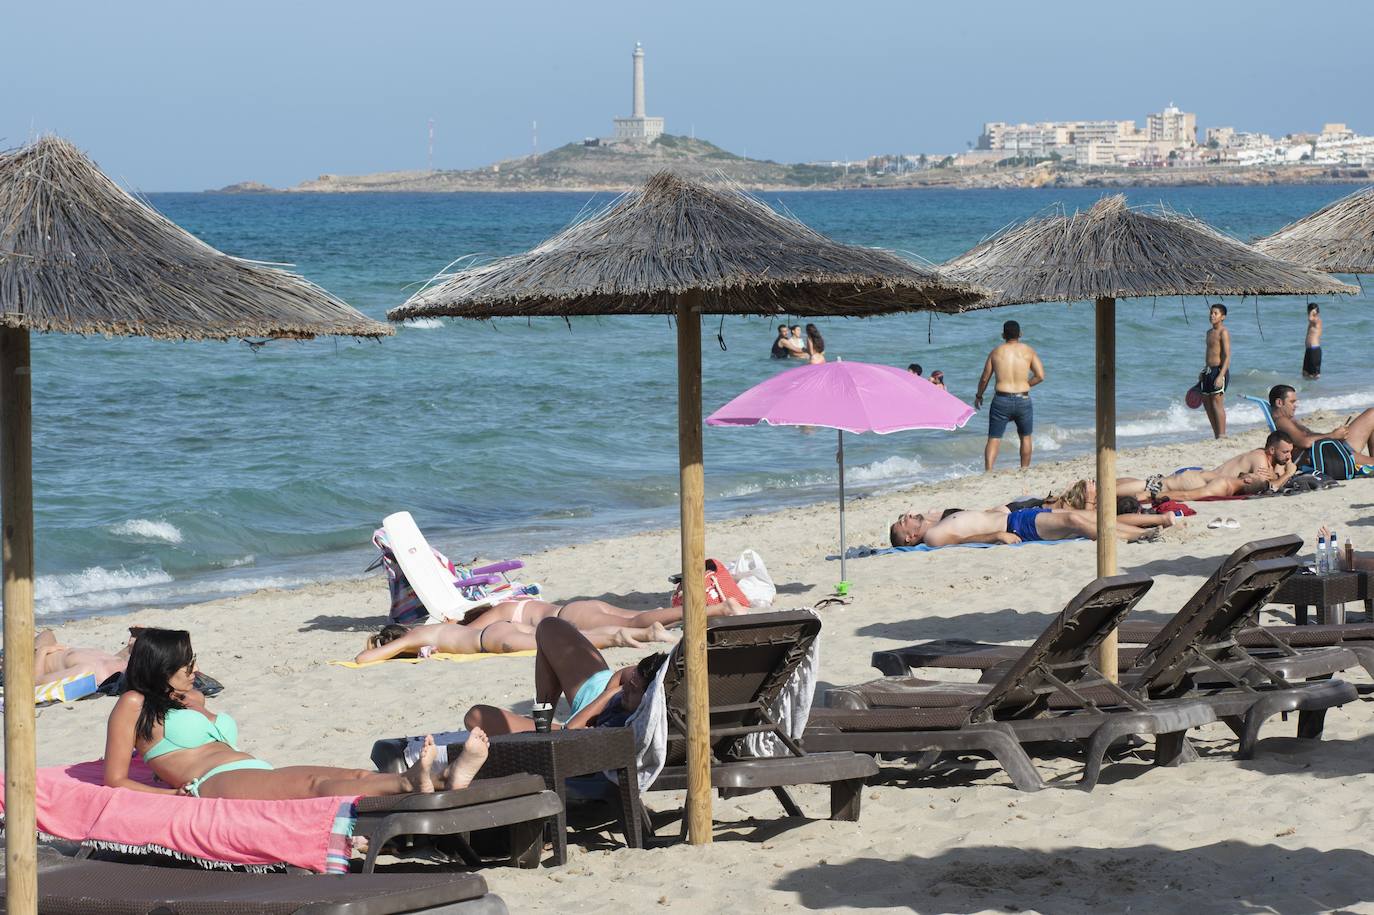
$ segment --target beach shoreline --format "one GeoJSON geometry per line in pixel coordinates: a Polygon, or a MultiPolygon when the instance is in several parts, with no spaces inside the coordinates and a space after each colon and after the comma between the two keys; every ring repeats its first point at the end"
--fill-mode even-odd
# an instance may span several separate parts
{"type": "MultiPolygon", "coordinates": [[[[1133,903],[1159,911],[1185,905],[1191,891],[1228,899],[1256,891],[1226,863],[1226,849],[1256,843],[1275,858],[1360,846],[1374,811],[1365,743],[1370,723],[1366,701],[1329,715],[1326,741],[1294,740],[1292,722],[1267,725],[1256,762],[1235,761],[1229,732],[1216,725],[1200,731],[1201,762],[1157,771],[1130,760],[1112,766],[1093,794],[1053,789],[1027,795],[1011,790],[1006,776],[988,763],[965,762],[934,776],[913,776],[890,764],[867,790],[860,823],[785,820],[769,794],[715,801],[718,840],[711,847],[620,851],[614,828],[584,836],[564,869],[487,869],[482,874],[513,910],[541,912],[642,911],[686,903],[723,907],[744,892],[766,913],[833,907],[841,911],[981,911],[986,910],[1091,911],[1133,903]],[[1151,877],[1120,886],[1120,862],[1136,856],[1155,877],[1168,872],[1168,889],[1151,877]],[[1072,886],[1042,880],[1040,871],[1060,860],[1081,861],[1072,886]],[[993,865],[1000,851],[1021,864],[1005,871],[993,865]]],[[[374,739],[459,729],[465,709],[481,701],[525,711],[533,699],[533,658],[495,657],[463,663],[432,661],[349,670],[327,662],[352,658],[388,611],[384,576],[286,590],[265,590],[200,604],[81,619],[58,628],[63,642],[114,649],[132,624],[190,629],[201,668],[227,686],[211,705],[232,712],[240,723],[241,747],[277,765],[320,763],[365,766],[374,739]]],[[[875,677],[871,652],[936,637],[1028,643],[1094,574],[1095,544],[1079,541],[1056,544],[878,555],[849,562],[850,603],[825,610],[819,690],[875,677]]],[[[1154,575],[1155,585],[1138,612],[1159,621],[1179,606],[1225,555],[1247,540],[1293,532],[1310,540],[1323,522],[1358,537],[1374,485],[1355,480],[1332,490],[1297,496],[1195,504],[1198,515],[1167,531],[1161,541],[1120,546],[1120,568],[1154,575]],[[1237,518],[1238,529],[1208,529],[1212,517],[1237,518]]],[[[731,561],[746,547],[759,550],[779,588],[776,609],[809,605],[830,594],[839,576],[836,511],[832,501],[708,523],[707,555],[731,561]]],[[[568,545],[524,557],[552,600],[597,596],[637,610],[665,604],[678,560],[677,531],[666,529],[568,545]]],[[[887,524],[902,510],[940,504],[978,508],[1063,486],[1092,470],[1091,455],[858,498],[848,506],[852,544],[885,545],[887,524]]],[[[37,724],[40,767],[99,758],[111,699],[42,708],[37,724]]],[[[1249,429],[1226,438],[1129,449],[1118,456],[1121,474],[1139,476],[1189,465],[1209,466],[1264,441],[1264,430],[1249,429]]],[[[1286,886],[1263,889],[1263,900],[1277,906],[1304,893],[1348,907],[1362,897],[1369,869],[1352,866],[1333,879],[1328,868],[1293,872],[1286,886]]],[[[1055,784],[1071,784],[1078,771],[1074,760],[1044,760],[1041,771],[1055,784]]],[[[822,816],[826,797],[817,789],[801,789],[798,799],[810,816],[822,816]]],[[[633,662],[645,652],[611,648],[605,653],[612,667],[633,662]]],[[[652,809],[667,811],[677,796],[654,793],[645,798],[652,809]]],[[[1323,428],[1340,417],[1303,417],[1323,428]]]]}

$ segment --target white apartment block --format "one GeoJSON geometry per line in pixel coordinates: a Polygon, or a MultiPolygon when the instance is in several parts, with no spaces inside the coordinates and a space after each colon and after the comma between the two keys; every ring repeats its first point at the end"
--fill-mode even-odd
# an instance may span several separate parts
{"type": "Polygon", "coordinates": [[[1053,153],[1085,165],[1120,165],[1161,161],[1172,151],[1196,146],[1196,114],[1181,111],[1171,104],[1163,111],[1149,115],[1145,131],[1132,120],[1096,120],[1026,123],[986,122],[978,143],[979,150],[1004,151],[1007,155],[1045,157],[1053,153]]]}

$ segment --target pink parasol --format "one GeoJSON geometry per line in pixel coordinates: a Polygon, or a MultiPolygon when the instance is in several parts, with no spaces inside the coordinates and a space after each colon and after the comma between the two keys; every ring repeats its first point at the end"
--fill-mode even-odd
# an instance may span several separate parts
{"type": "Polygon", "coordinates": [[[839,474],[841,593],[846,592],[843,433],[875,432],[879,434],[918,429],[953,430],[964,425],[974,414],[973,409],[943,389],[905,370],[891,366],[856,362],[836,362],[802,366],[778,374],[739,395],[706,418],[707,425],[747,426],[762,423],[773,425],[821,426],[839,430],[839,474]]]}

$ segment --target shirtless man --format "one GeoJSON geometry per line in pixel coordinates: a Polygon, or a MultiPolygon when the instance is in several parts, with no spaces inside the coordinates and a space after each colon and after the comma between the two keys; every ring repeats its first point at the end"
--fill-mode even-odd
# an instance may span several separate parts
{"type": "Polygon", "coordinates": [[[1228,311],[1224,304],[1218,303],[1211,306],[1209,313],[1210,327],[1205,336],[1205,367],[1199,378],[1199,388],[1203,396],[1203,404],[1216,439],[1226,435],[1226,415],[1224,403],[1224,394],[1229,382],[1231,359],[1231,340],[1229,331],[1223,324],[1228,311]]]}
{"type": "Polygon", "coordinates": [[[34,686],[41,686],[58,681],[66,677],[88,672],[95,674],[96,684],[102,684],[111,677],[121,673],[125,670],[134,638],[116,655],[97,649],[74,647],[60,644],[52,630],[44,630],[35,639],[34,686]]]}
{"type": "Polygon", "coordinates": [[[1036,351],[1020,341],[1021,331],[1017,320],[1004,321],[1002,335],[1005,342],[991,351],[985,363],[974,400],[975,409],[981,409],[984,392],[992,377],[996,375],[995,392],[989,411],[989,430],[984,452],[985,471],[990,471],[995,463],[1003,435],[1009,422],[1015,423],[1020,441],[1020,465],[1023,469],[1030,466],[1032,453],[1033,410],[1029,390],[1045,380],[1044,368],[1036,351]]]}
{"type": "Polygon", "coordinates": [[[1321,348],[1322,322],[1318,304],[1310,301],[1307,305],[1307,324],[1302,374],[1305,379],[1318,379],[1321,373],[1322,353],[1321,348]]]}
{"type": "MultiPolygon", "coordinates": [[[[903,516],[890,532],[894,546],[912,546],[921,543],[934,547],[971,543],[1013,544],[1023,542],[1060,540],[1081,537],[1096,539],[1096,512],[1086,510],[1052,510],[1044,508],[1030,508],[1016,511],[958,511],[939,520],[918,515],[903,516]]],[[[1117,516],[1117,536],[1129,542],[1153,536],[1152,530],[1172,525],[1173,514],[1155,515],[1132,514],[1117,516]]]]}
{"type": "MultiPolygon", "coordinates": [[[[1118,478],[1118,494],[1144,498],[1160,496],[1182,500],[1182,493],[1199,491],[1220,480],[1228,483],[1238,480],[1247,485],[1257,480],[1265,483],[1264,488],[1277,492],[1297,471],[1293,457],[1294,443],[1289,434],[1277,429],[1269,434],[1263,447],[1244,452],[1231,458],[1213,470],[1186,470],[1167,477],[1154,476],[1144,480],[1129,478],[1118,478]]],[[[1216,487],[1205,495],[1235,495],[1249,490],[1239,489],[1234,492],[1223,492],[1228,486],[1216,487]]]]}
{"type": "Polygon", "coordinates": [[[1374,422],[1374,408],[1367,409],[1356,416],[1352,416],[1331,431],[1324,433],[1316,432],[1296,421],[1295,417],[1298,401],[1295,390],[1292,386],[1280,384],[1272,387],[1267,395],[1272,417],[1277,429],[1288,434],[1292,440],[1298,456],[1298,463],[1302,463],[1302,453],[1311,447],[1313,443],[1321,439],[1332,439],[1345,442],[1351,449],[1356,464],[1360,466],[1374,464],[1374,422]]]}

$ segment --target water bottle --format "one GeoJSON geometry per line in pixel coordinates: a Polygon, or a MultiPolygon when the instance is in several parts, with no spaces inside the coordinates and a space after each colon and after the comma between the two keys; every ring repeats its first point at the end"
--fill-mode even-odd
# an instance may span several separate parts
{"type": "Polygon", "coordinates": [[[1340,556],[1338,542],[1338,537],[1333,530],[1328,547],[1328,572],[1338,572],[1341,568],[1340,556]]]}
{"type": "Polygon", "coordinates": [[[1325,535],[1319,534],[1317,547],[1315,557],[1315,570],[1318,575],[1326,574],[1328,570],[1327,561],[1327,549],[1325,535]]]}

